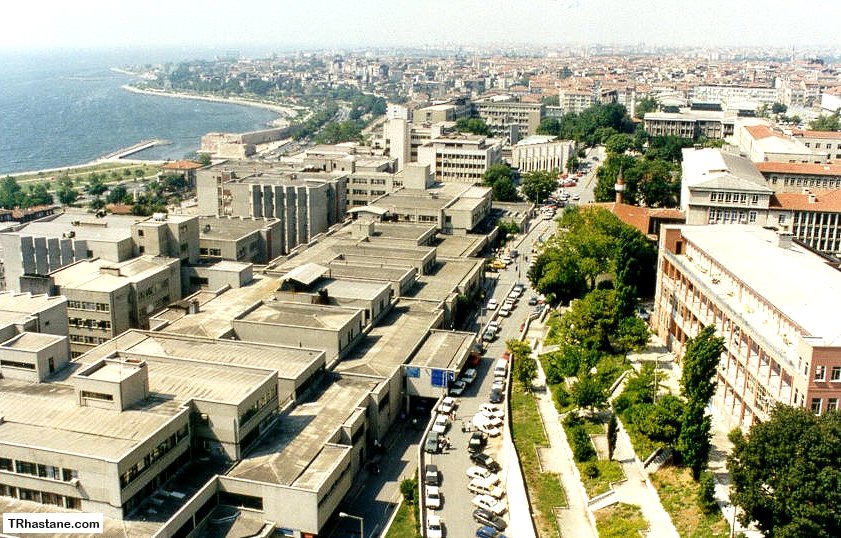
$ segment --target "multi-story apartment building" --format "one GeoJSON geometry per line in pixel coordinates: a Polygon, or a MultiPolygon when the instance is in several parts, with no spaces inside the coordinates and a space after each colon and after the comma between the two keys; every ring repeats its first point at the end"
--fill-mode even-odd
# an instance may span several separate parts
{"type": "Polygon", "coordinates": [[[481,183],[484,174],[490,166],[501,162],[502,145],[499,141],[476,135],[445,135],[433,139],[418,148],[418,163],[429,165],[437,182],[481,183]]]}
{"type": "Polygon", "coordinates": [[[282,253],[282,246],[280,242],[282,222],[278,219],[256,218],[201,216],[199,220],[200,227],[199,244],[199,256],[205,260],[229,260],[249,263],[264,264],[282,253]]]}
{"type": "Polygon", "coordinates": [[[288,172],[281,169],[274,170],[271,164],[263,165],[246,162],[230,163],[199,170],[197,177],[197,192],[200,215],[266,218],[277,218],[282,222],[281,235],[282,253],[288,252],[326,230],[344,218],[347,201],[346,185],[348,173],[315,174],[288,172]]]}
{"type": "Polygon", "coordinates": [[[565,114],[574,113],[579,113],[586,109],[591,107],[596,104],[596,98],[593,92],[589,89],[563,88],[559,92],[559,103],[565,114]]]}
{"type": "Polygon", "coordinates": [[[791,137],[763,120],[746,118],[737,121],[734,131],[734,139],[740,150],[754,162],[760,163],[769,161],[787,163],[823,163],[827,161],[827,153],[816,153],[812,148],[806,147],[804,143],[791,137]]]}
{"type": "Polygon", "coordinates": [[[473,103],[477,114],[490,127],[493,137],[507,139],[515,143],[522,137],[535,135],[544,113],[544,105],[540,103],[529,103],[516,101],[512,96],[498,96],[473,103]]]}
{"type": "Polygon", "coordinates": [[[575,142],[570,140],[556,140],[555,136],[534,135],[520,141],[512,150],[512,164],[522,172],[543,171],[557,171],[561,173],[567,172],[567,162],[570,157],[575,154],[575,142]]]}
{"type": "Polygon", "coordinates": [[[725,417],[744,428],[767,418],[769,410],[776,403],[806,407],[818,413],[839,409],[841,394],[841,340],[833,313],[841,299],[841,274],[820,257],[792,243],[790,236],[754,226],[731,227],[725,235],[716,226],[666,226],[661,232],[653,325],[670,350],[681,356],[688,338],[696,336],[702,326],[713,325],[726,342],[716,377],[718,388],[712,404],[725,417]]]}
{"type": "Polygon", "coordinates": [[[435,181],[429,166],[416,163],[411,163],[397,173],[381,172],[357,172],[350,175],[348,179],[348,207],[355,207],[364,206],[385,195],[404,188],[423,191],[431,187],[435,181]]]}
{"type": "Polygon", "coordinates": [[[702,136],[711,139],[721,139],[733,135],[736,118],[736,113],[720,111],[707,111],[686,109],[679,112],[649,112],[644,115],[644,127],[647,134],[654,136],[675,136],[683,138],[696,139],[702,136]]]}
{"type": "Polygon", "coordinates": [[[698,85],[690,88],[689,94],[689,98],[698,100],[709,101],[725,101],[729,102],[746,101],[754,101],[760,103],[770,104],[781,101],[781,96],[779,90],[773,87],[756,85],[747,86],[729,85],[698,85]]]}
{"type": "Polygon", "coordinates": [[[816,155],[824,156],[830,160],[841,160],[841,133],[830,131],[792,130],[792,138],[801,142],[808,148],[812,149],[816,155]]]}
{"type": "Polygon", "coordinates": [[[804,188],[808,188],[812,192],[817,192],[823,190],[833,190],[841,188],[841,164],[829,163],[794,163],[772,162],[756,162],[756,167],[764,177],[767,185],[776,192],[791,193],[802,193],[804,188]]]}

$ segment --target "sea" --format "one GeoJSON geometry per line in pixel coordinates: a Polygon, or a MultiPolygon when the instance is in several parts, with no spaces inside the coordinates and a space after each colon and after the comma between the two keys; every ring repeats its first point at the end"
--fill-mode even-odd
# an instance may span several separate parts
{"type": "Polygon", "coordinates": [[[110,68],[198,59],[212,59],[212,55],[204,51],[149,51],[114,51],[0,53],[0,175],[83,164],[144,140],[161,139],[172,143],[151,148],[135,154],[130,158],[152,160],[181,159],[194,154],[199,148],[201,136],[209,132],[246,132],[267,127],[279,115],[264,109],[247,106],[132,93],[120,87],[140,79],[112,71],[110,68]]]}

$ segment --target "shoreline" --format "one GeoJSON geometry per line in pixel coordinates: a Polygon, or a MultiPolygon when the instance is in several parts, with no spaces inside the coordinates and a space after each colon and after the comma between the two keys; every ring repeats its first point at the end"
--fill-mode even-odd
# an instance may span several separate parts
{"type": "Polygon", "coordinates": [[[164,90],[143,88],[139,88],[130,84],[125,84],[120,87],[127,91],[138,94],[159,96],[182,99],[188,99],[229,104],[233,104],[260,108],[271,111],[281,116],[271,122],[278,126],[286,126],[277,124],[280,119],[287,125],[290,123],[290,119],[298,115],[298,111],[289,106],[280,105],[241,98],[194,94],[164,90]]]}

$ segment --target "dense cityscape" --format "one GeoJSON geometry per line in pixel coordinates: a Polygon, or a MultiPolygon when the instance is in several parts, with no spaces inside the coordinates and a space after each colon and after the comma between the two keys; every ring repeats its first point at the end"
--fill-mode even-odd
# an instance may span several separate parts
{"type": "Polygon", "coordinates": [[[125,92],[264,107],[279,117],[259,131],[205,133],[195,152],[173,161],[142,160],[143,151],[167,141],[145,139],[88,164],[8,175],[0,183],[0,511],[4,514],[102,514],[98,535],[170,538],[227,536],[489,538],[626,537],[829,537],[841,535],[841,332],[833,315],[841,293],[841,48],[563,46],[330,49],[248,56],[234,49],[210,59],[112,66],[132,79],[125,92]]]}

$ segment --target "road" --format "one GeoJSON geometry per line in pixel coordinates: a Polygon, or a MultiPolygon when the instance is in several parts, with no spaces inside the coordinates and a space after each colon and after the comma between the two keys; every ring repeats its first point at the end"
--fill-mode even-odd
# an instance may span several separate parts
{"type": "MultiPolygon", "coordinates": [[[[492,369],[505,350],[507,340],[519,337],[521,326],[532,309],[527,303],[531,294],[526,280],[527,258],[531,259],[531,247],[538,236],[546,232],[555,225],[549,220],[538,219],[534,221],[530,231],[515,248],[520,252],[520,257],[505,270],[495,274],[489,282],[488,298],[495,297],[500,304],[517,281],[527,285],[527,290],[518,302],[510,317],[500,318],[501,330],[496,340],[489,344],[479,367],[479,377],[459,399],[455,422],[447,433],[453,448],[445,453],[428,456],[427,461],[437,465],[442,476],[441,490],[443,501],[442,508],[434,512],[441,516],[445,526],[447,538],[473,538],[478,525],[472,518],[473,507],[471,500],[475,496],[466,489],[469,481],[465,473],[466,469],[474,464],[469,459],[467,444],[471,434],[461,430],[462,420],[470,421],[482,404],[487,402],[493,380],[492,369]]],[[[515,452],[503,450],[503,436],[490,439],[484,452],[490,455],[503,466],[499,474],[502,485],[507,486],[509,473],[519,472],[515,452]]],[[[527,514],[507,514],[503,517],[509,522],[512,515],[521,519],[531,517],[527,514]]],[[[483,315],[479,315],[480,320],[485,323],[490,320],[493,313],[485,313],[483,308],[483,315]]]]}

